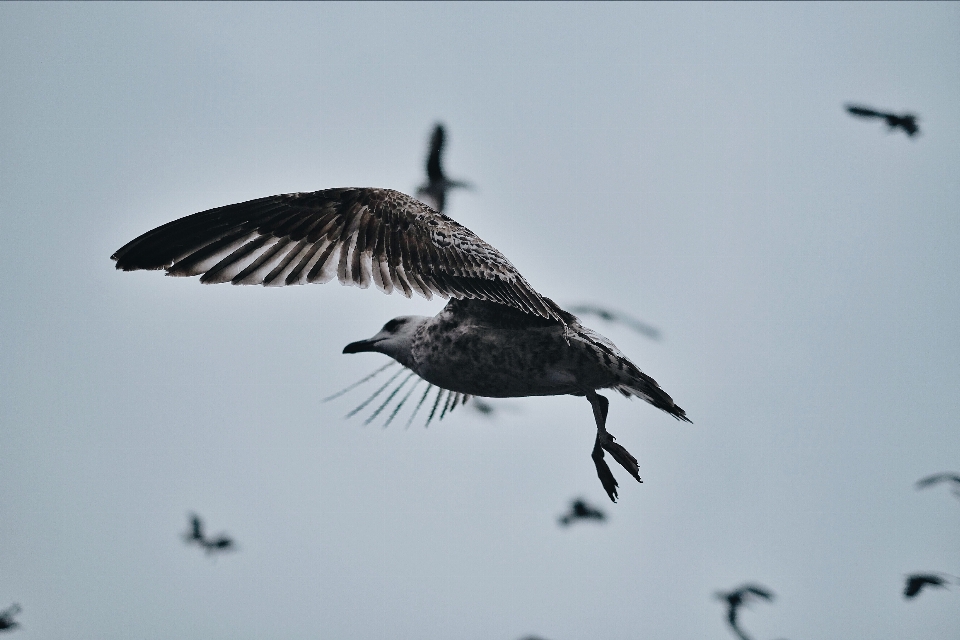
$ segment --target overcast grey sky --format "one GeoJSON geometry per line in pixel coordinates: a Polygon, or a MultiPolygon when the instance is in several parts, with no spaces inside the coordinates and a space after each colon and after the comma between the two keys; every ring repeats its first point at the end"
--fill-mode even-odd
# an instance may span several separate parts
{"type": "Polygon", "coordinates": [[[942,488],[916,493],[911,484],[926,473],[960,469],[960,210],[960,4],[811,4],[2,4],[0,10],[0,341],[0,607],[19,601],[22,640],[170,638],[514,639],[530,633],[550,639],[731,638],[712,592],[750,580],[769,586],[779,599],[742,613],[743,626],[758,639],[956,639],[960,588],[901,599],[903,574],[921,569],[960,573],[960,504],[942,488]],[[342,420],[363,392],[323,405],[319,399],[381,365],[384,355],[341,355],[345,343],[370,336],[393,315],[437,312],[443,305],[336,285],[263,289],[115,271],[109,255],[141,232],[193,212],[267,195],[342,186],[417,187],[430,128],[439,119],[448,125],[447,171],[479,187],[450,196],[447,212],[501,250],[539,291],[563,304],[602,303],[634,314],[664,332],[659,342],[589,319],[684,406],[695,424],[678,423],[642,402],[612,399],[608,427],[640,459],[642,486],[619,470],[621,502],[608,504],[589,458],[595,431],[588,402],[572,397],[512,400],[494,421],[464,410],[428,429],[342,420]],[[238,540],[240,551],[211,561],[180,541],[190,509],[238,540]],[[919,113],[922,135],[914,140],[843,112],[846,101],[919,113]],[[605,507],[608,524],[559,529],[555,518],[577,494],[605,507]]]}

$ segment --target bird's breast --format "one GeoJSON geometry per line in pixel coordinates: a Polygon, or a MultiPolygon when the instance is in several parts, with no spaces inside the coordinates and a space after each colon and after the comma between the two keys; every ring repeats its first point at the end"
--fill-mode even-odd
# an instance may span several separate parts
{"type": "Polygon", "coordinates": [[[418,374],[432,384],[462,393],[488,397],[521,397],[539,395],[557,395],[583,392],[576,370],[574,354],[563,338],[560,327],[551,327],[520,330],[454,322],[435,322],[427,325],[414,348],[415,369],[418,374]]]}

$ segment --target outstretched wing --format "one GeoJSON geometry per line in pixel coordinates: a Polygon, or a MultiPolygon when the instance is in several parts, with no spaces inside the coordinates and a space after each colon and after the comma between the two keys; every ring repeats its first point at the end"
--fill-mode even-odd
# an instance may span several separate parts
{"type": "Polygon", "coordinates": [[[375,188],[337,188],[308,193],[281,194],[208,210],[167,223],[129,242],[111,256],[119,270],[164,269],[170,276],[200,276],[203,283],[261,284],[271,286],[327,282],[336,276],[342,284],[367,288],[371,282],[387,294],[397,289],[408,298],[415,291],[429,300],[433,294],[461,299],[478,299],[507,305],[526,313],[563,322],[556,307],[541,297],[499,251],[453,220],[401,192],[375,188]]]}
{"type": "Polygon", "coordinates": [[[754,595],[769,601],[773,599],[774,596],[773,593],[766,589],[757,585],[746,585],[740,589],[745,592],[748,592],[754,595]]]}
{"type": "Polygon", "coordinates": [[[960,484],[960,475],[949,473],[938,473],[918,480],[915,485],[917,489],[921,489],[943,482],[952,482],[960,484]]]}
{"type": "Polygon", "coordinates": [[[888,114],[874,110],[870,108],[853,105],[847,105],[846,109],[850,114],[861,117],[870,118],[885,118],[888,114]]]}
{"type": "Polygon", "coordinates": [[[438,123],[433,131],[430,142],[430,148],[426,166],[428,178],[430,182],[434,182],[443,181],[444,178],[441,163],[441,157],[444,145],[445,133],[443,125],[438,123]]]}

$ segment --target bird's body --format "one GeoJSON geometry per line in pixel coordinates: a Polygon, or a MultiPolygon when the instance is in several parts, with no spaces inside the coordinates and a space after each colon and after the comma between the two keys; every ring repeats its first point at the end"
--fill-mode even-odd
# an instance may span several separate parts
{"type": "Polygon", "coordinates": [[[602,458],[606,450],[639,481],[637,462],[605,429],[608,402],[595,392],[603,388],[641,398],[681,420],[689,421],[684,413],[652,378],[643,373],[606,338],[580,324],[577,318],[534,290],[503,255],[463,226],[410,197],[391,190],[350,188],[273,196],[194,214],[157,228],[128,243],[114,254],[118,270],[165,269],[170,276],[201,275],[201,282],[275,285],[326,282],[337,276],[341,283],[366,288],[372,283],[386,293],[400,291],[409,298],[415,290],[428,299],[435,294],[452,299],[435,317],[405,316],[393,319],[374,337],[347,345],[343,353],[379,352],[389,356],[431,384],[454,393],[453,406],[461,396],[516,397],[571,394],[589,399],[599,431],[592,456],[607,493],[615,500],[617,484],[602,458]]]}
{"type": "Polygon", "coordinates": [[[562,313],[563,322],[532,316],[500,304],[483,301],[453,299],[435,317],[423,319],[414,335],[409,357],[399,361],[430,383],[464,394],[498,398],[558,395],[584,395],[593,390],[614,388],[626,395],[642,397],[669,412],[675,411],[675,406],[652,379],[642,373],[608,340],[581,325],[573,315],[562,313]]]}

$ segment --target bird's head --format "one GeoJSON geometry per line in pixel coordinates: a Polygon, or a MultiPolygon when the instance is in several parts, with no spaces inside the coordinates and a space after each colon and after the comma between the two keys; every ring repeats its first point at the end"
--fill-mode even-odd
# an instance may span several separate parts
{"type": "Polygon", "coordinates": [[[409,358],[414,335],[417,329],[430,318],[422,316],[401,316],[388,321],[379,332],[371,338],[351,343],[344,347],[343,353],[378,352],[389,356],[406,366],[409,358]]]}

